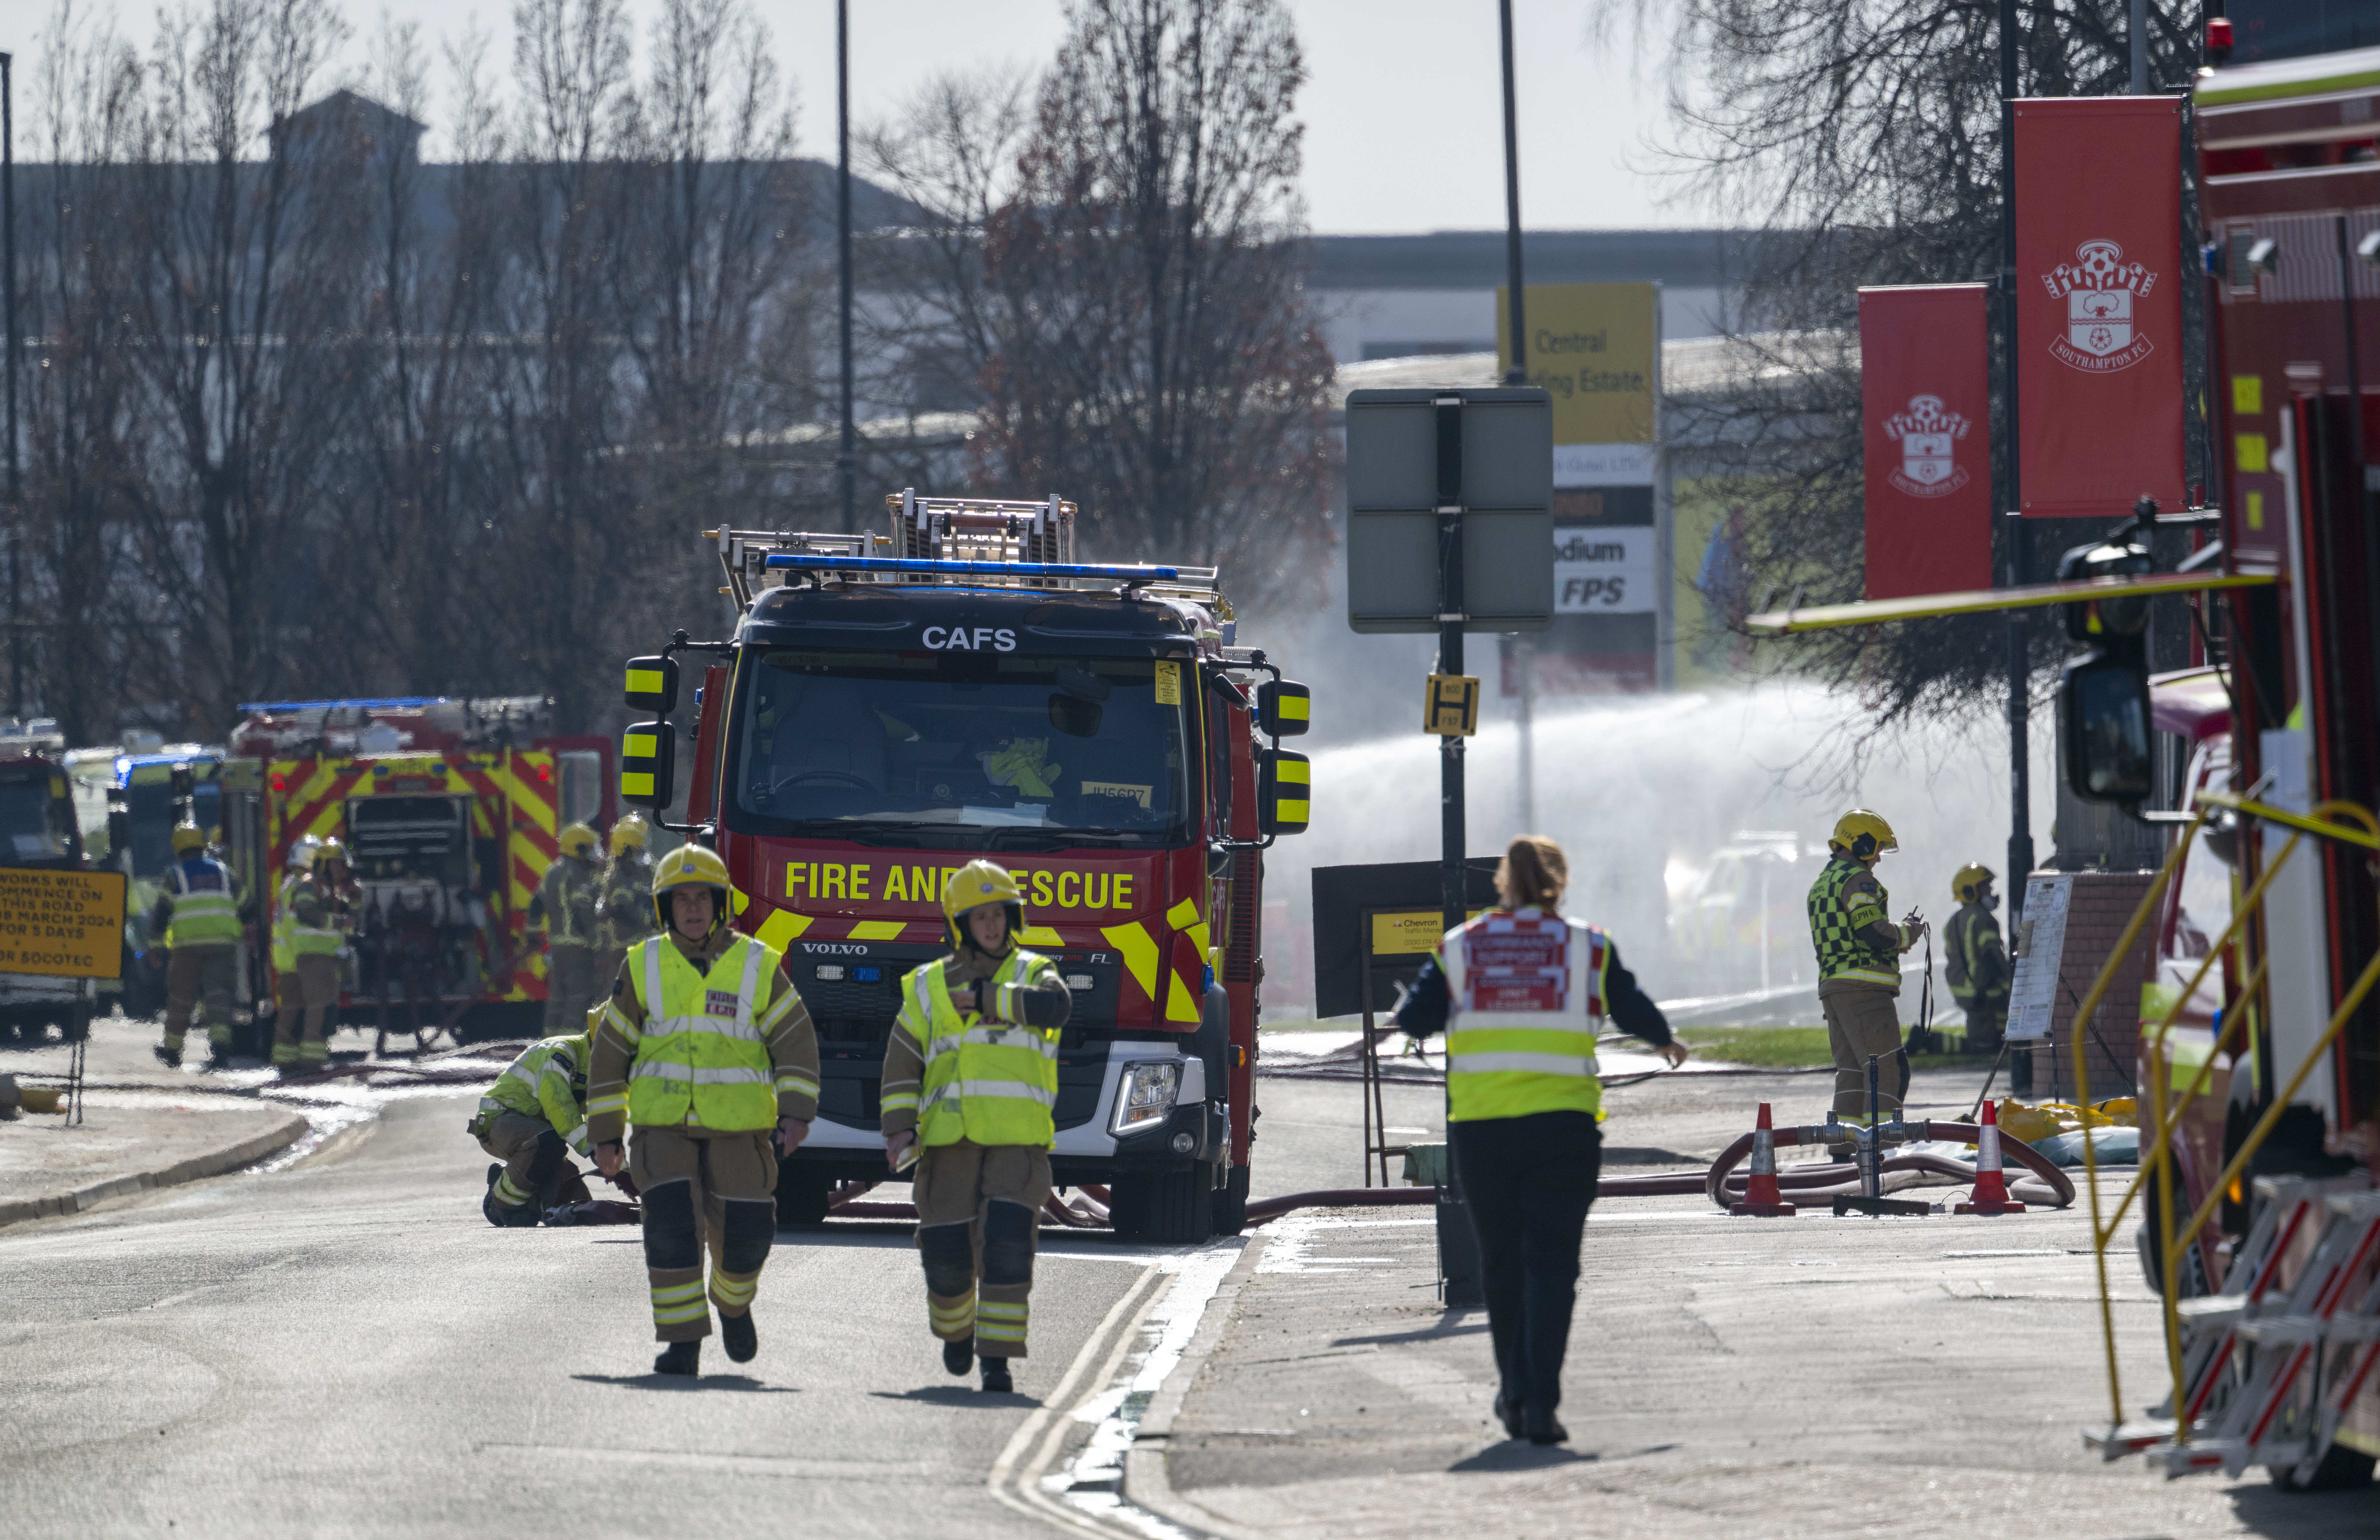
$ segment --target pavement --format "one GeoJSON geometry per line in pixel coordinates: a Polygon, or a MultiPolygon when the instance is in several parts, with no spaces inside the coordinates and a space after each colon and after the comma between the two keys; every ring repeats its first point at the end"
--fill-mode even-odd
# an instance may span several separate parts
{"type": "MultiPolygon", "coordinates": [[[[2372,1535],[2373,1494],[2283,1497],[2257,1478],[2163,1484],[2134,1464],[2099,1465],[2079,1433],[2106,1416],[2084,1221],[2076,1212],[1999,1219],[1728,1220],[1694,1198],[1608,1200],[1591,1223],[1564,1409],[1573,1440],[1550,1452],[1508,1443],[1491,1425],[1484,1316],[1438,1306],[1427,1210],[1310,1210],[1202,1247],[1135,1246],[1103,1234],[1045,1230],[1020,1393],[990,1398],[941,1372],[906,1224],[856,1219],[781,1235],[759,1291],[759,1358],[734,1366],[713,1344],[698,1382],[653,1376],[642,1257],[632,1229],[492,1231],[476,1213],[486,1159],[461,1132],[476,1086],[371,1086],[370,1078],[288,1105],[314,1132],[240,1174],[145,1192],[0,1229],[0,1510],[12,1535],[558,1533],[771,1528],[842,1535],[1137,1535],[1741,1534],[2372,1535]]],[[[1827,1095],[1823,1077],[1696,1074],[1612,1089],[1614,1164],[1697,1163],[1732,1140],[1765,1098],[1781,1122],[1815,1121],[1827,1095]]],[[[1362,1184],[1354,1084],[1260,1077],[1257,1195],[1362,1184]]],[[[2133,1401],[2156,1397],[2155,1312],[2127,1256],[2119,1259],[2119,1334],[2133,1401]]],[[[105,1095],[199,1097],[272,1113],[282,1089],[159,1075],[105,1095]]],[[[1441,1091],[1395,1083],[1381,1093],[1392,1135],[1422,1141],[1443,1134],[1441,1091]]],[[[94,1080],[138,1075],[136,1031],[102,1025],[94,1080]]],[[[1963,1110],[1975,1076],[1921,1074],[1913,1108],[1963,1110]]]]}
{"type": "MultiPolygon", "coordinates": [[[[1264,1226],[1207,1354],[1171,1386],[1179,1404],[1149,1438],[1163,1463],[1123,1487],[1179,1527],[1234,1537],[1621,1534],[1662,1539],[1755,1534],[2370,1536],[2380,1533],[2380,1501],[2372,1491],[2289,1496],[2262,1475],[2166,1482],[2132,1461],[2107,1465],[2082,1448],[2082,1429],[2108,1420],[2086,1210],[1990,1218],[1735,1219],[1694,1198],[1605,1200],[1592,1214],[1566,1374],[1567,1445],[1543,1449],[1508,1440],[1490,1418],[1494,1382],[1484,1311],[1446,1309],[1437,1300],[1434,1220],[1426,1211],[1309,1210],[1264,1226]]],[[[1673,1077],[1613,1092],[1607,1137],[1618,1147],[1668,1147],[1706,1157],[1746,1126],[1747,1101],[1774,1100],[1779,1122],[1814,1121],[1824,1102],[1808,1079],[1673,1077]]],[[[2156,1308],[2126,1243],[2111,1258],[2121,1364],[2132,1413],[2165,1393],[2156,1308]]],[[[1916,1077],[1910,1104],[1938,1116],[1973,1099],[1974,1076],[1938,1071],[1916,1077]]]]}

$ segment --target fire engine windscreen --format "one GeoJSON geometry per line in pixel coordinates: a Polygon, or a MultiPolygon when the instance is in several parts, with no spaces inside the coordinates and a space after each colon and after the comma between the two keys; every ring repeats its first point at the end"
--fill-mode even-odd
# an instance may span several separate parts
{"type": "Polygon", "coordinates": [[[68,855],[72,805],[52,794],[47,775],[30,778],[0,779],[0,865],[62,859],[68,855]]]}
{"type": "MultiPolygon", "coordinates": [[[[166,779],[137,781],[126,790],[126,803],[130,823],[130,843],[134,877],[147,879],[161,876],[172,863],[171,831],[179,820],[171,784],[166,779]]],[[[201,831],[211,831],[221,822],[221,785],[216,780],[210,779],[194,783],[190,794],[188,817],[201,831]]]]}
{"type": "Polygon", "coordinates": [[[1179,843],[1189,806],[1182,697],[1172,666],[1147,660],[1045,659],[785,649],[768,652],[746,669],[735,746],[736,826],[753,832],[862,837],[871,827],[926,836],[945,848],[1033,848],[1030,837],[1003,832],[1026,829],[1125,844],[1179,843]]]}

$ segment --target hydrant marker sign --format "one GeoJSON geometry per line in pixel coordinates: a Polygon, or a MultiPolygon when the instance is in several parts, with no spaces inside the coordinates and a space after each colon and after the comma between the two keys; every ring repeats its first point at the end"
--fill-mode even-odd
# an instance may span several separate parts
{"type": "Polygon", "coordinates": [[[121,975],[127,879],[121,872],[86,872],[0,867],[0,973],[114,979],[121,975]]]}

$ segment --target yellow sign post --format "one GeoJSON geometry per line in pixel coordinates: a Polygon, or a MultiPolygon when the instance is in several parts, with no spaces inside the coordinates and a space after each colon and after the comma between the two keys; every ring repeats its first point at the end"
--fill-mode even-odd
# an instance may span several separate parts
{"type": "Polygon", "coordinates": [[[0,867],[0,973],[105,979],[120,978],[128,879],[121,872],[94,872],[0,867]]]}

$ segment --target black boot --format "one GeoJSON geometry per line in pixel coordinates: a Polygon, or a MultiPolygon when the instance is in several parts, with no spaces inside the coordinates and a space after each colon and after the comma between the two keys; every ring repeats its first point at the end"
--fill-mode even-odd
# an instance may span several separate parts
{"type": "Polygon", "coordinates": [[[959,1340],[945,1340],[942,1344],[942,1358],[946,1370],[953,1376],[965,1376],[973,1366],[975,1358],[974,1340],[972,1337],[959,1340]]]}
{"type": "Polygon", "coordinates": [[[1568,1437],[1567,1430],[1555,1416],[1553,1409],[1532,1401],[1524,1409],[1522,1416],[1525,1436],[1533,1445],[1544,1446],[1565,1442],[1568,1437]]]}
{"type": "Polygon", "coordinates": [[[739,1364],[750,1362],[757,1355],[757,1331],[749,1308],[742,1315],[731,1316],[722,1312],[720,1316],[721,1335],[728,1355],[732,1361],[739,1364]]]}
{"type": "Polygon", "coordinates": [[[700,1340],[671,1342],[654,1361],[654,1373],[662,1375],[698,1376],[700,1340]]]}
{"type": "Polygon", "coordinates": [[[980,1360],[981,1371],[981,1390],[986,1393],[1013,1393],[1014,1388],[1008,1363],[1005,1358],[984,1357],[980,1360]]]}
{"type": "Polygon", "coordinates": [[[1519,1401],[1500,1391],[1493,1402],[1494,1414],[1511,1438],[1519,1439],[1525,1437],[1523,1411],[1519,1401]]]}
{"type": "Polygon", "coordinates": [[[152,1047],[152,1051],[157,1059],[166,1067],[178,1069],[182,1061],[182,1054],[180,1049],[170,1048],[162,1042],[152,1047]]]}

